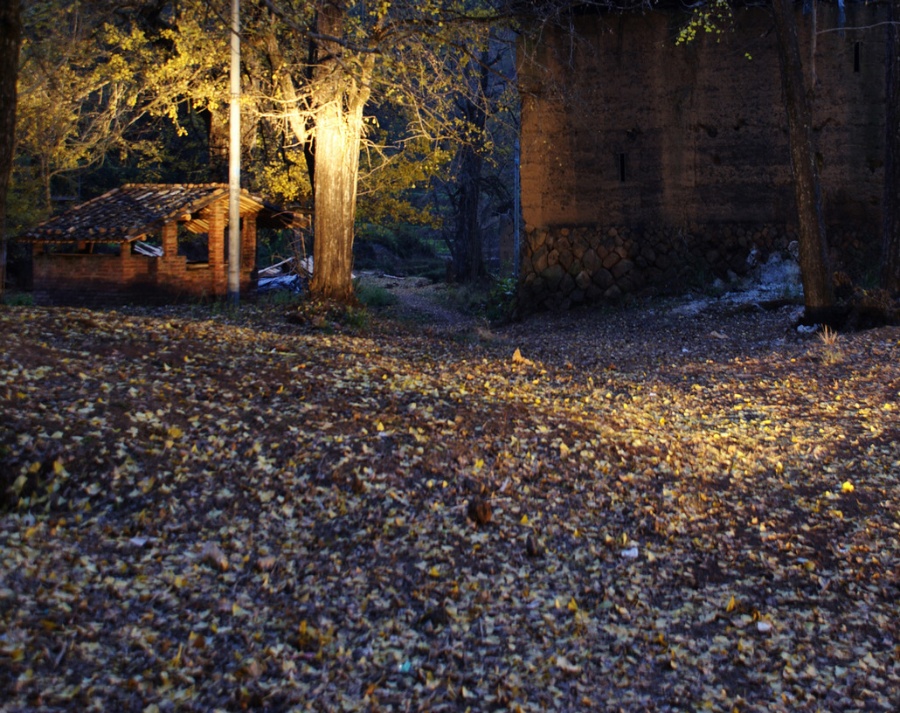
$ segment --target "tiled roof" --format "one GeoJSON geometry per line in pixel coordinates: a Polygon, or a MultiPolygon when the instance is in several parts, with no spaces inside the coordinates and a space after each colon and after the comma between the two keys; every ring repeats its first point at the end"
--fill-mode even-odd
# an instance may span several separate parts
{"type": "MultiPolygon", "coordinates": [[[[228,200],[228,185],[220,183],[203,184],[129,184],[113,190],[50,219],[17,237],[20,242],[130,242],[159,229],[167,223],[193,215],[194,223],[201,223],[195,229],[206,230],[205,221],[198,221],[197,213],[218,200],[228,200]]],[[[240,198],[241,215],[265,213],[273,215],[276,211],[242,189],[240,198]]],[[[303,221],[287,213],[282,221],[285,227],[293,222],[303,226],[303,221]]]]}

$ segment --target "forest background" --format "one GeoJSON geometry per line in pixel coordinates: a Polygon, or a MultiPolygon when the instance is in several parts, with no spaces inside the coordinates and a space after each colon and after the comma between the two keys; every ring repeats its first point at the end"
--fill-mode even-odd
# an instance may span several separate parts
{"type": "MultiPolygon", "coordinates": [[[[452,258],[451,276],[466,281],[486,275],[482,238],[486,224],[517,219],[515,37],[523,29],[537,35],[548,22],[567,24],[573,12],[648,10],[653,3],[631,1],[518,3],[505,0],[454,2],[330,2],[285,3],[263,0],[242,8],[242,158],[246,187],[274,200],[313,210],[317,270],[310,287],[314,293],[341,300],[351,300],[354,237],[378,239],[405,255],[441,246],[452,258]]],[[[21,47],[18,94],[4,104],[8,113],[18,107],[15,162],[11,146],[4,150],[4,163],[13,169],[12,191],[3,206],[11,234],[51,213],[65,200],[79,200],[129,181],[222,181],[227,164],[227,131],[229,3],[206,0],[61,3],[49,0],[25,3],[4,31],[10,47],[21,47]]],[[[835,304],[811,124],[814,67],[805,68],[799,49],[796,5],[789,0],[772,2],[790,140],[799,233],[799,253],[808,319],[828,320],[835,304]]],[[[900,230],[896,212],[900,148],[898,34],[892,20],[886,24],[885,97],[885,175],[881,283],[891,291],[900,287],[900,230]]],[[[717,0],[686,11],[680,42],[728,28],[732,8],[726,0],[717,0]]]]}

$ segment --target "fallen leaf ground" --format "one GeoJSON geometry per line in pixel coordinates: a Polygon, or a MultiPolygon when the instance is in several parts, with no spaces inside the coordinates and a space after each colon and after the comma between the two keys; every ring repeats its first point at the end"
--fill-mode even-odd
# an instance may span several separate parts
{"type": "Polygon", "coordinates": [[[7,507],[0,517],[0,709],[11,711],[405,710],[843,711],[900,709],[900,426],[900,330],[889,328],[846,336],[831,345],[791,330],[791,309],[769,312],[711,306],[699,313],[677,303],[654,302],[617,310],[538,317],[498,330],[429,327],[420,321],[375,318],[367,328],[290,325],[279,310],[248,306],[232,316],[204,308],[105,311],[0,307],[0,467],[7,507]],[[478,527],[466,517],[472,499],[488,500],[492,520],[478,527]]]}

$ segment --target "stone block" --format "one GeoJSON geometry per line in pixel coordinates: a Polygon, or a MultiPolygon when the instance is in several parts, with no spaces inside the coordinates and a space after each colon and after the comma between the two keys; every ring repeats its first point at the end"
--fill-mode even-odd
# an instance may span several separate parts
{"type": "Polygon", "coordinates": [[[612,269],[616,264],[620,262],[621,258],[619,254],[615,252],[610,252],[603,260],[602,264],[604,268],[608,269],[612,269]]]}
{"type": "Polygon", "coordinates": [[[541,246],[532,256],[531,260],[534,272],[540,274],[549,266],[548,257],[547,258],[548,252],[545,246],[541,246]]]}
{"type": "Polygon", "coordinates": [[[610,301],[616,301],[622,297],[622,291],[618,286],[614,285],[608,289],[604,293],[604,298],[610,301]]]}
{"type": "Polygon", "coordinates": [[[618,280],[625,275],[631,272],[634,267],[634,262],[624,259],[615,264],[611,272],[614,279],[618,280]]]}
{"type": "Polygon", "coordinates": [[[605,290],[612,286],[615,281],[611,273],[607,269],[601,268],[592,274],[592,281],[599,287],[604,290],[605,290]]]}
{"type": "Polygon", "coordinates": [[[594,273],[598,269],[602,267],[602,263],[596,253],[593,249],[587,249],[581,259],[582,264],[585,270],[590,273],[594,273]]]}
{"type": "Polygon", "coordinates": [[[545,282],[548,288],[551,292],[556,291],[559,287],[563,277],[567,275],[561,266],[557,264],[546,267],[546,269],[541,272],[541,276],[545,282]]]}

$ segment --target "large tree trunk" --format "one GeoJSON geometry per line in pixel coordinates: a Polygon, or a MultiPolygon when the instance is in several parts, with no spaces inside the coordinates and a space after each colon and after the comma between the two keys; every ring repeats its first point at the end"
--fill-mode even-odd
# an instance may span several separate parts
{"type": "Polygon", "coordinates": [[[0,0],[0,296],[4,294],[6,275],[7,251],[6,220],[8,187],[12,168],[15,142],[15,124],[17,89],[17,75],[21,30],[20,5],[19,0],[0,0]]]}
{"type": "MultiPolygon", "coordinates": [[[[369,83],[374,65],[374,54],[369,55],[356,64],[357,77],[351,75],[339,44],[324,39],[319,42],[318,60],[315,73],[314,218],[314,271],[310,289],[315,295],[346,302],[354,300],[352,280],[353,247],[361,139],[364,131],[363,112],[370,94],[369,83]]],[[[318,15],[318,34],[324,38],[341,36],[346,13],[343,3],[322,2],[318,15]]]]}
{"type": "Polygon", "coordinates": [[[352,252],[354,236],[360,144],[362,125],[362,105],[347,111],[342,105],[341,97],[339,92],[332,100],[317,109],[315,127],[315,156],[314,272],[310,288],[312,293],[325,297],[342,301],[351,301],[353,297],[352,272],[352,252]]]}
{"type": "Polygon", "coordinates": [[[458,187],[456,194],[456,221],[454,233],[454,273],[457,279],[464,282],[474,280],[485,275],[479,216],[479,208],[481,193],[481,173],[483,160],[475,147],[465,143],[460,149],[460,165],[457,177],[458,187]]]}
{"type": "Polygon", "coordinates": [[[785,105],[787,114],[790,150],[799,228],[799,253],[807,321],[827,321],[834,306],[834,292],[828,263],[826,234],[822,209],[821,190],[813,146],[811,102],[805,86],[797,31],[796,14],[793,0],[772,0],[785,105]]]}
{"type": "Polygon", "coordinates": [[[897,0],[893,0],[889,4],[889,22],[886,28],[885,81],[885,119],[886,123],[885,146],[885,162],[883,208],[882,262],[881,282],[884,288],[892,292],[900,292],[900,215],[898,215],[898,200],[900,200],[900,32],[893,23],[900,14],[896,8],[897,0]]]}
{"type": "Polygon", "coordinates": [[[480,206],[483,160],[479,146],[486,123],[485,101],[489,77],[488,54],[486,50],[482,53],[479,76],[470,89],[474,96],[464,96],[461,103],[468,131],[468,135],[460,148],[460,161],[457,179],[456,207],[456,222],[454,240],[454,273],[460,281],[473,281],[485,275],[480,224],[480,206]]]}

